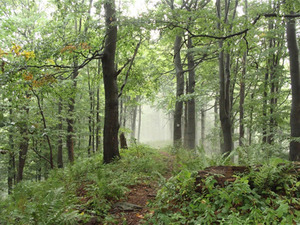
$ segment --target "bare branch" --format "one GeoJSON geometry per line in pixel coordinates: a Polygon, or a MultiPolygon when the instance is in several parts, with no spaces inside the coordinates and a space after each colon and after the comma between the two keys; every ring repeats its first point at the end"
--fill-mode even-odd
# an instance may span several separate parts
{"type": "Polygon", "coordinates": [[[118,96],[119,97],[123,96],[122,95],[123,90],[126,84],[128,79],[129,73],[133,64],[135,58],[137,54],[139,48],[142,41],[142,39],[140,39],[140,40],[136,47],[132,58],[130,62],[129,68],[128,68],[124,82],[121,87],[120,92],[118,96]]]}

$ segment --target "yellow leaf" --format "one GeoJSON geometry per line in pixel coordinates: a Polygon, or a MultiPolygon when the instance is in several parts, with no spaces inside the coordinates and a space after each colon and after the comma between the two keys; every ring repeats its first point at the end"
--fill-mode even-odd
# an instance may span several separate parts
{"type": "Polygon", "coordinates": [[[53,59],[47,59],[46,62],[51,65],[54,65],[55,63],[53,59]]]}
{"type": "Polygon", "coordinates": [[[26,60],[30,59],[31,58],[35,58],[35,53],[32,51],[24,51],[20,54],[23,56],[25,56],[26,60]]]}
{"type": "Polygon", "coordinates": [[[17,55],[20,55],[21,46],[14,44],[13,45],[12,49],[11,47],[11,52],[13,52],[17,55]]]}
{"type": "Polygon", "coordinates": [[[136,217],[137,217],[141,219],[144,219],[144,216],[138,213],[137,212],[136,217]]]}

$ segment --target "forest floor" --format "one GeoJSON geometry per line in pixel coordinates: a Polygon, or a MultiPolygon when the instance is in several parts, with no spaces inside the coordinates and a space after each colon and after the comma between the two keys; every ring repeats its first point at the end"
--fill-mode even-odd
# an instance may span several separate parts
{"type": "MultiPolygon", "coordinates": [[[[143,224],[143,221],[146,214],[152,214],[153,212],[149,206],[148,208],[148,204],[155,199],[157,192],[159,188],[156,180],[149,184],[144,183],[138,184],[128,187],[130,190],[126,194],[123,200],[116,202],[110,211],[110,214],[115,218],[116,218],[119,223],[117,224],[123,224],[132,225],[143,224]]],[[[175,157],[167,152],[159,152],[165,158],[164,160],[166,161],[168,170],[164,176],[166,179],[171,178],[172,174],[175,157]]]]}

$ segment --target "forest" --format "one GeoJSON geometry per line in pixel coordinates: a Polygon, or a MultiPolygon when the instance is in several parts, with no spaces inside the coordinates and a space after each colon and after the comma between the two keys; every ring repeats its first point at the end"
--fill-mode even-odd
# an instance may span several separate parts
{"type": "Polygon", "coordinates": [[[203,224],[300,224],[300,61],[299,57],[300,29],[300,1],[295,0],[35,0],[0,0],[0,210],[0,224],[203,224]]]}

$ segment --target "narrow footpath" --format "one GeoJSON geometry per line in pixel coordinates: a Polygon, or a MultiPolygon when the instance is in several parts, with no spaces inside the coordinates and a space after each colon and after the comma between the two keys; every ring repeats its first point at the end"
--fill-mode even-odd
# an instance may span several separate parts
{"type": "MultiPolygon", "coordinates": [[[[148,184],[140,184],[134,185],[129,187],[130,190],[122,201],[115,203],[110,211],[111,215],[118,220],[119,224],[135,225],[142,224],[146,221],[144,219],[146,214],[150,214],[154,212],[148,206],[149,202],[154,200],[156,196],[158,190],[158,186],[156,180],[152,183],[148,184]]],[[[168,170],[164,176],[167,179],[171,177],[173,169],[174,159],[175,157],[166,152],[161,152],[162,156],[165,157],[166,162],[168,165],[168,170]]]]}

